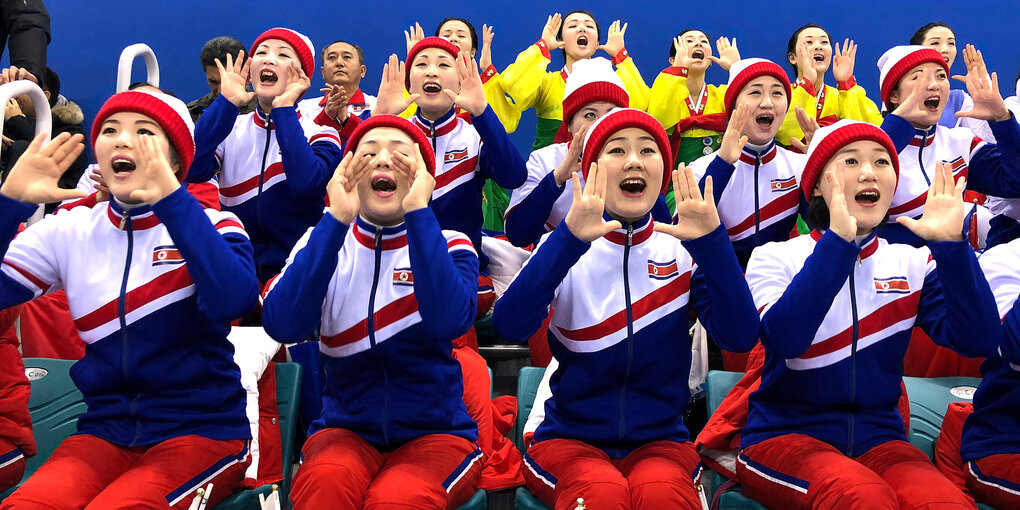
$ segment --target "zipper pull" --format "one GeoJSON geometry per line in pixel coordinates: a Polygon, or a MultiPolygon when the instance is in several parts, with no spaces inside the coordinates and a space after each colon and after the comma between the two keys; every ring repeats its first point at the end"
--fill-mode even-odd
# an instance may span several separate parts
{"type": "Polygon", "coordinates": [[[120,230],[124,230],[129,217],[129,212],[125,211],[123,216],[122,217],[119,227],[120,230]]]}
{"type": "Polygon", "coordinates": [[[859,266],[859,267],[863,267],[863,263],[862,258],[858,255],[857,259],[859,266]]]}
{"type": "Polygon", "coordinates": [[[627,246],[631,246],[632,244],[633,232],[633,224],[628,224],[627,231],[627,246]]]}
{"type": "Polygon", "coordinates": [[[381,233],[382,229],[377,227],[376,231],[375,240],[375,248],[378,249],[381,245],[381,233]]]}

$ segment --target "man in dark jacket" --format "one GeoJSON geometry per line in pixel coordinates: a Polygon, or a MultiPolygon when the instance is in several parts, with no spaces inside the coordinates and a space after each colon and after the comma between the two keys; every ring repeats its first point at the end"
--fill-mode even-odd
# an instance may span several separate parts
{"type": "Polygon", "coordinates": [[[50,41],[50,18],[42,0],[0,0],[0,54],[6,47],[9,51],[10,65],[20,68],[25,68],[35,76],[39,76],[45,71],[47,64],[47,46],[50,41]]]}
{"type": "MultiPolygon", "coordinates": [[[[219,95],[219,72],[215,62],[218,58],[225,66],[227,54],[236,59],[240,51],[248,52],[242,42],[234,38],[227,36],[221,36],[210,40],[205,44],[200,54],[200,62],[205,75],[211,92],[187,104],[188,109],[193,121],[197,123],[204,111],[219,95]]],[[[254,99],[247,104],[242,106],[239,113],[244,114],[254,111],[256,103],[254,99]]],[[[245,58],[249,57],[246,53],[245,58]]]]}

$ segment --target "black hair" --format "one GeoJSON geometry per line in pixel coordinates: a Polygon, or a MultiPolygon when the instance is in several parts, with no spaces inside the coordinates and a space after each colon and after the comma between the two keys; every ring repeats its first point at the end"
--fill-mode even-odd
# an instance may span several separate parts
{"type": "Polygon", "coordinates": [[[240,51],[248,52],[241,41],[235,38],[227,36],[220,36],[206,42],[200,53],[200,62],[203,69],[216,66],[215,60],[218,59],[225,65],[226,57],[229,53],[235,59],[240,51]]]}
{"type": "Polygon", "coordinates": [[[676,35],[670,42],[669,55],[670,60],[676,57],[676,48],[673,42],[677,37],[680,37],[689,32],[695,31],[700,32],[711,42],[711,37],[704,31],[699,29],[693,28],[685,28],[676,35]]]}
{"type": "Polygon", "coordinates": [[[472,49],[478,50],[478,39],[476,30],[472,23],[463,18],[457,17],[446,17],[437,25],[434,35],[438,37],[443,26],[450,21],[458,21],[464,23],[467,27],[469,31],[471,40],[472,49]]]}
{"type": "Polygon", "coordinates": [[[344,40],[336,40],[323,47],[320,53],[320,62],[325,65],[327,49],[336,44],[341,43],[347,44],[353,47],[358,55],[359,61],[359,65],[365,65],[364,53],[362,48],[358,45],[354,43],[344,40]]]}
{"type": "MultiPolygon", "coordinates": [[[[601,31],[599,23],[593,14],[587,10],[582,9],[580,10],[575,10],[568,13],[562,17],[562,21],[557,32],[557,39],[562,41],[562,35],[565,22],[568,17],[574,14],[578,14],[578,13],[586,15],[592,19],[595,25],[596,31],[596,41],[593,42],[597,45],[600,43],[601,37],[601,31]]],[[[566,59],[566,53],[565,48],[562,51],[564,55],[566,59]]],[[[614,59],[615,55],[613,55],[614,59]]]]}
{"type": "Polygon", "coordinates": [[[922,45],[926,37],[928,31],[934,28],[941,27],[946,28],[952,32],[954,37],[956,36],[955,31],[947,24],[944,22],[938,21],[925,24],[916,31],[908,42],[912,45],[922,45]]]}
{"type": "MultiPolygon", "coordinates": [[[[816,28],[823,31],[829,39],[831,45],[832,38],[830,33],[824,28],[817,24],[809,23],[795,30],[791,36],[788,42],[787,56],[792,53],[792,54],[796,55],[796,47],[799,36],[801,32],[809,28],[816,28]]],[[[799,76],[799,73],[796,64],[790,63],[791,66],[794,72],[795,76],[799,76]]]]}
{"type": "Polygon", "coordinates": [[[55,71],[48,67],[47,67],[44,72],[42,77],[40,77],[39,84],[41,89],[50,93],[49,102],[51,108],[56,105],[60,93],[61,85],[59,76],[55,71]]]}
{"type": "Polygon", "coordinates": [[[132,83],[128,86],[128,90],[135,90],[142,87],[150,87],[154,88],[158,90],[162,93],[171,97],[178,98],[173,92],[163,89],[152,84],[146,81],[138,81],[132,83]]]}

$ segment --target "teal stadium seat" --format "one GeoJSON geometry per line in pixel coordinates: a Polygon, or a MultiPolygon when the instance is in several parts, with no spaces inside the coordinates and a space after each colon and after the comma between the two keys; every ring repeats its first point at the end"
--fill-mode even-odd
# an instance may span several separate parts
{"type": "MultiPolygon", "coordinates": [[[[31,393],[29,408],[33,423],[33,431],[37,444],[37,454],[27,460],[24,481],[47,459],[61,442],[76,432],[77,417],[87,411],[82,396],[73,383],[68,372],[75,361],[40,358],[25,358],[24,363],[31,382],[31,393]]],[[[292,463],[288,461],[292,455],[296,427],[301,369],[299,365],[292,363],[277,363],[276,367],[277,389],[277,400],[282,440],[284,481],[280,484],[281,498],[285,500],[289,490],[292,463]]],[[[258,494],[268,495],[271,491],[271,485],[266,485],[255,489],[243,491],[233,495],[217,506],[216,510],[259,509],[258,494]]],[[[16,487],[0,495],[0,500],[14,491],[16,487]]]]}
{"type": "MultiPolygon", "coordinates": [[[[933,459],[934,441],[939,434],[946,410],[951,402],[969,401],[974,390],[980,382],[980,378],[960,377],[924,378],[904,377],[904,381],[910,401],[911,420],[908,440],[933,459]]],[[[708,374],[707,385],[707,396],[709,416],[716,410],[729,390],[739,381],[743,374],[734,372],[713,371],[708,374]]],[[[721,495],[719,508],[729,510],[748,509],[759,510],[765,507],[739,493],[739,485],[721,495]]],[[[726,479],[713,471],[712,476],[713,488],[726,479]]],[[[996,510],[991,506],[978,504],[980,510],[996,510]]]]}
{"type": "MultiPolygon", "coordinates": [[[[528,366],[520,368],[517,387],[518,411],[514,440],[521,452],[525,451],[523,443],[523,428],[534,404],[538,387],[545,373],[545,368],[528,366]]],[[[515,510],[549,510],[547,506],[530,494],[526,488],[522,487],[515,490],[515,510]]]]}

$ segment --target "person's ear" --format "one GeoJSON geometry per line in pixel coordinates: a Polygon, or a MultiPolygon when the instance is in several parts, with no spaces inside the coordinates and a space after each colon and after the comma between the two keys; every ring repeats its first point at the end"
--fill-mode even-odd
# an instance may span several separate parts
{"type": "Polygon", "coordinates": [[[670,57],[668,60],[669,64],[672,65],[673,65],[675,59],[674,57],[670,57]]]}
{"type": "Polygon", "coordinates": [[[367,68],[365,65],[361,65],[361,78],[363,78],[366,76],[367,68]]]}
{"type": "Polygon", "coordinates": [[[795,53],[791,52],[789,52],[787,57],[789,63],[795,66],[797,65],[797,58],[795,53]]]}
{"type": "Polygon", "coordinates": [[[50,91],[46,90],[43,91],[45,98],[46,96],[47,101],[49,101],[51,97],[51,95],[50,91]]]}

